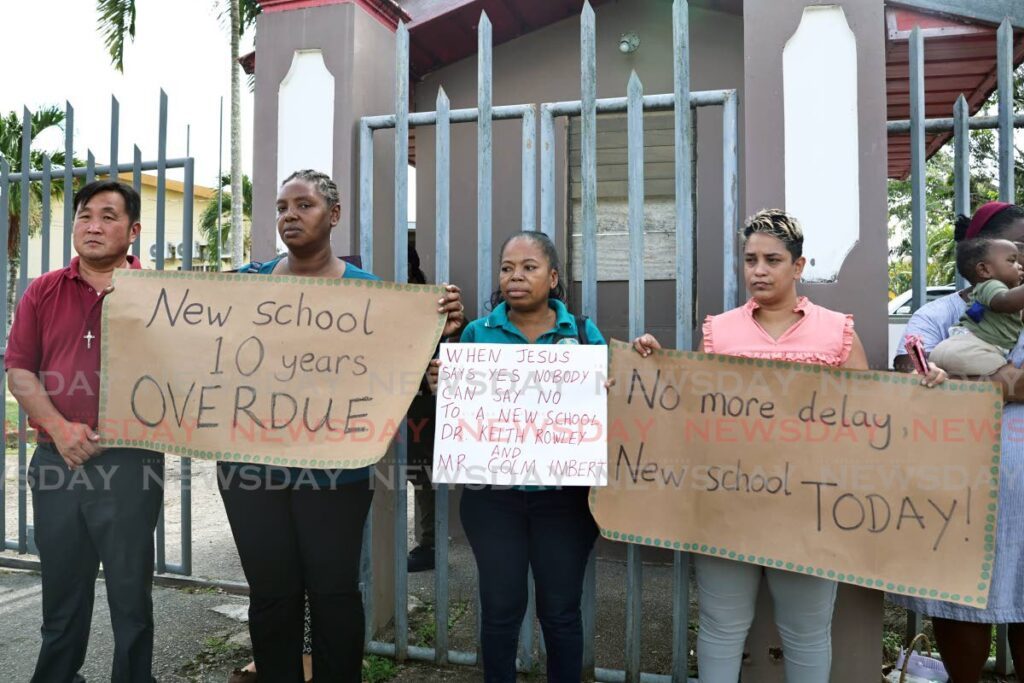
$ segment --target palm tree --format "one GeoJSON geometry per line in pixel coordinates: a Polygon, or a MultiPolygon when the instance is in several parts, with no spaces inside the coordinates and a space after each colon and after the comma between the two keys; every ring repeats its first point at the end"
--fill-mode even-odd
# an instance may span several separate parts
{"type": "MultiPolygon", "coordinates": [[[[22,229],[28,230],[30,235],[39,230],[41,208],[43,199],[41,183],[30,183],[29,216],[21,216],[21,183],[11,183],[8,201],[8,261],[9,265],[8,284],[8,325],[14,308],[18,278],[21,264],[20,239],[22,229]]],[[[0,155],[8,164],[12,173],[22,172],[22,114],[12,111],[0,118],[0,155]]],[[[33,140],[48,129],[56,127],[62,131],[66,112],[56,107],[47,107],[34,112],[30,118],[30,132],[33,140]]],[[[38,171],[42,169],[45,152],[40,150],[30,150],[30,171],[38,171]]],[[[65,156],[63,151],[53,150],[48,155],[55,166],[65,166],[65,156]]],[[[51,187],[51,197],[61,198],[63,194],[62,182],[57,177],[51,187]]],[[[72,159],[72,165],[82,165],[79,161],[72,159]]]]}
{"type": "MultiPolygon", "coordinates": [[[[230,246],[228,240],[231,235],[244,234],[245,230],[233,231],[232,226],[235,219],[232,200],[233,193],[224,192],[224,187],[230,184],[230,176],[224,174],[221,178],[217,191],[219,195],[208,203],[199,218],[199,230],[207,242],[206,255],[206,262],[216,264],[220,270],[221,258],[220,245],[230,246]],[[218,213],[218,199],[220,199],[222,222],[220,240],[217,235],[218,213]]],[[[242,175],[242,197],[241,214],[251,222],[252,214],[252,185],[248,176],[242,175]]]]}
{"type": "MultiPolygon", "coordinates": [[[[231,187],[233,196],[241,196],[244,192],[241,168],[241,122],[239,44],[241,36],[256,20],[262,9],[257,0],[214,0],[221,8],[221,16],[229,15],[230,21],[231,71],[230,153],[231,159],[231,187]]],[[[135,0],[97,0],[97,8],[99,15],[99,28],[111,57],[112,63],[119,71],[123,71],[123,55],[126,37],[134,41],[136,10],[135,0]]],[[[232,245],[232,260],[235,267],[240,266],[243,256],[245,236],[242,229],[233,234],[232,245]]],[[[232,214],[231,225],[243,226],[242,207],[235,205],[235,210],[232,214]]]]}

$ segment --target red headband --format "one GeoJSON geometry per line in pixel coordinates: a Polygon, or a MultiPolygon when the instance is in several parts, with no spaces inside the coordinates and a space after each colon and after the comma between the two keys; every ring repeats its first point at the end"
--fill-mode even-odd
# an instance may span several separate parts
{"type": "Polygon", "coordinates": [[[966,239],[971,239],[976,237],[980,234],[987,224],[995,215],[1003,210],[1012,206],[1012,204],[1002,202],[992,201],[983,205],[974,213],[965,236],[966,239]]]}

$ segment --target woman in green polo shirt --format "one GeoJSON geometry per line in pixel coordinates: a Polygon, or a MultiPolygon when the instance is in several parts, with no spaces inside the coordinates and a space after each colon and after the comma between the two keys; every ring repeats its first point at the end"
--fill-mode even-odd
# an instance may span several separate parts
{"type": "MultiPolygon", "coordinates": [[[[512,487],[464,488],[459,513],[478,566],[482,613],[481,636],[485,681],[492,683],[515,682],[518,635],[528,602],[528,568],[532,568],[536,586],[537,614],[542,627],[547,653],[547,674],[549,683],[576,683],[581,677],[583,645],[580,605],[585,566],[599,530],[587,506],[588,487],[512,487]]],[[[501,249],[499,288],[492,296],[492,313],[470,323],[462,335],[461,342],[524,344],[606,343],[596,326],[589,320],[583,321],[584,330],[578,330],[576,318],[567,310],[558,252],[549,238],[541,232],[523,231],[506,240],[501,249]]]]}

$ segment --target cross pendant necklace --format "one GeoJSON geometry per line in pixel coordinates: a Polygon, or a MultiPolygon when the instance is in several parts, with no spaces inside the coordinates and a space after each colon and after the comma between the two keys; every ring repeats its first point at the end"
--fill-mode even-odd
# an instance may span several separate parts
{"type": "Polygon", "coordinates": [[[87,343],[87,349],[91,349],[91,341],[96,338],[89,329],[86,335],[83,336],[87,343]]]}

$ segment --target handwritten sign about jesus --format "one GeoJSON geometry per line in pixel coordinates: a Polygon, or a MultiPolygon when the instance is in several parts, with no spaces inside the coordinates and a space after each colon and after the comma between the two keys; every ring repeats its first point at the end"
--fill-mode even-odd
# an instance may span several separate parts
{"type": "Polygon", "coordinates": [[[276,276],[117,270],[113,290],[103,307],[100,431],[105,446],[129,445],[191,457],[317,468],[352,468],[370,465],[383,457],[416,392],[443,328],[444,316],[436,312],[442,288],[353,279],[323,279],[276,276]]]}
{"type": "Polygon", "coordinates": [[[445,344],[441,345],[433,476],[434,482],[503,485],[605,485],[607,478],[607,397],[604,385],[607,374],[607,346],[569,345],[445,344]]]}
{"type": "Polygon", "coordinates": [[[909,595],[930,597],[978,607],[986,606],[993,562],[998,484],[1002,403],[1000,390],[990,383],[950,381],[933,390],[920,386],[918,377],[881,372],[836,370],[815,366],[670,351],[643,359],[622,342],[612,342],[609,411],[623,427],[609,436],[609,486],[592,492],[591,507],[605,537],[621,541],[701,553],[909,595]]]}

